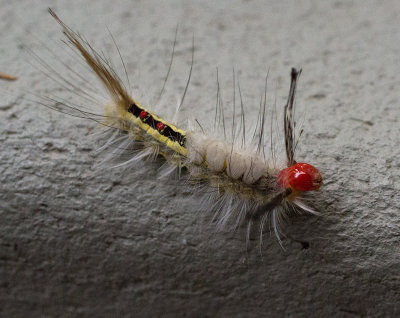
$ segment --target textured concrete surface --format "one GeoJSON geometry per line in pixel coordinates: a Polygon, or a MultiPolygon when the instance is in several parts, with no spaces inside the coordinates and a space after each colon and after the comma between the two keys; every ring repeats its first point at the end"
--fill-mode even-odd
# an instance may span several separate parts
{"type": "MultiPolygon", "coordinates": [[[[397,88],[400,81],[400,6],[397,1],[298,1],[294,2],[238,1],[27,1],[0,0],[0,71],[20,76],[17,82],[0,81],[1,180],[0,187],[0,311],[2,317],[73,317],[77,316],[194,317],[395,317],[400,315],[400,209],[399,188],[400,176],[399,93],[397,88]],[[182,93],[190,63],[191,38],[194,32],[196,44],[194,72],[185,107],[186,113],[191,113],[205,123],[213,111],[215,92],[215,67],[219,67],[228,100],[232,66],[237,70],[250,116],[256,117],[265,74],[269,70],[270,95],[281,106],[287,93],[290,67],[303,67],[297,100],[300,114],[305,112],[304,129],[298,156],[316,165],[325,175],[326,184],[316,197],[314,206],[322,212],[323,217],[298,217],[291,219],[285,230],[290,238],[284,241],[285,251],[281,250],[274,237],[266,235],[261,258],[256,238],[246,252],[244,229],[232,234],[211,232],[209,228],[199,225],[198,201],[179,185],[156,180],[158,163],[143,166],[131,171],[93,169],[97,159],[91,153],[96,147],[89,136],[97,125],[49,111],[31,100],[28,92],[40,94],[59,92],[68,95],[58,84],[27,64],[30,57],[21,50],[24,44],[45,56],[49,53],[36,41],[35,35],[57,52],[63,51],[54,40],[61,38],[60,29],[46,11],[49,4],[66,22],[118,62],[107,27],[115,37],[134,82],[151,97],[160,89],[168,64],[175,27],[179,23],[178,44],[169,89],[171,100],[182,93]]],[[[67,63],[74,64],[75,56],[67,55],[67,63]]]]}

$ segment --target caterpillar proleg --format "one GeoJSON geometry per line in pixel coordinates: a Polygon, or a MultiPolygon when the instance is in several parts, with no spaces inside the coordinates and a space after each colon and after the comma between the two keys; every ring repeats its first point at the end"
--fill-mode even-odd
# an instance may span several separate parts
{"type": "MultiPolygon", "coordinates": [[[[201,125],[188,125],[188,129],[183,129],[162,118],[130,96],[122,81],[106,59],[92,48],[90,44],[60,20],[54,12],[49,9],[50,13],[61,26],[69,44],[76,50],[100,81],[110,96],[110,102],[106,105],[104,114],[90,112],[76,107],[65,100],[47,100],[47,106],[64,113],[97,121],[110,129],[112,138],[100,148],[105,149],[114,143],[121,143],[121,148],[134,144],[138,151],[122,164],[127,165],[147,157],[154,158],[160,155],[165,158],[168,166],[162,175],[169,175],[177,171],[182,179],[186,178],[193,187],[201,188],[207,198],[208,205],[203,208],[214,212],[213,219],[219,229],[235,229],[247,222],[249,231],[254,221],[264,224],[269,221],[280,241],[280,232],[279,225],[289,212],[300,210],[312,213],[317,213],[302,202],[301,198],[305,192],[318,190],[322,184],[322,177],[318,170],[310,164],[295,161],[295,151],[296,145],[294,112],[296,87],[301,71],[293,68],[291,72],[291,80],[288,98],[284,110],[284,128],[286,155],[287,162],[284,167],[272,162],[265,155],[265,97],[260,108],[260,118],[253,136],[253,141],[246,140],[247,131],[245,125],[243,103],[241,103],[241,122],[232,125],[231,140],[223,122],[224,137],[207,134],[201,125]],[[187,171],[181,175],[182,168],[187,171]]],[[[216,122],[224,121],[222,103],[217,92],[216,122]]],[[[64,80],[65,86],[74,87],[64,80]]],[[[239,94],[241,99],[240,85],[239,94]]]]}

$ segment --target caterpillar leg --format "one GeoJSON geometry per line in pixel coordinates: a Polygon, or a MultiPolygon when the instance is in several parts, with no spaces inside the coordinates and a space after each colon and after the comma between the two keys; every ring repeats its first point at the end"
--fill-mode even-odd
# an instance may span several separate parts
{"type": "Polygon", "coordinates": [[[253,213],[249,214],[249,218],[253,220],[257,220],[261,217],[281,204],[283,200],[287,198],[292,192],[291,188],[287,188],[282,191],[270,199],[270,201],[263,205],[258,208],[253,213]]]}

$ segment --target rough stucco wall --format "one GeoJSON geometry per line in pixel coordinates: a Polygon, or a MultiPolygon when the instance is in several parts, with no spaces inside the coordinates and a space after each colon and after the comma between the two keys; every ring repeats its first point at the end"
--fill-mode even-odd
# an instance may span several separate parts
{"type": "Polygon", "coordinates": [[[2,0],[0,4],[0,71],[17,74],[17,82],[0,82],[2,92],[0,102],[1,175],[0,192],[0,308],[3,317],[125,316],[227,316],[231,317],[280,316],[311,317],[396,316],[400,315],[399,238],[400,230],[399,201],[400,153],[398,84],[400,80],[399,4],[395,1],[324,2],[312,1],[283,2],[267,4],[262,1],[198,1],[132,1],[38,2],[2,0]],[[96,170],[91,152],[96,147],[88,137],[95,125],[50,111],[30,101],[23,89],[41,94],[57,90],[58,84],[46,80],[40,72],[28,66],[20,45],[36,43],[26,29],[45,39],[62,37],[59,28],[45,11],[50,4],[56,12],[100,49],[111,47],[106,25],[114,34],[131,74],[135,74],[135,83],[146,89],[160,90],[168,61],[175,27],[179,23],[179,42],[170,86],[171,92],[182,93],[189,65],[192,32],[196,40],[195,66],[185,110],[205,122],[213,110],[215,91],[215,66],[220,67],[222,85],[229,91],[232,65],[236,68],[245,92],[249,114],[255,118],[264,76],[268,68],[272,95],[282,105],[288,89],[288,76],[291,66],[303,67],[297,102],[301,112],[306,109],[305,130],[298,156],[318,166],[325,174],[326,183],[314,203],[324,216],[293,218],[285,229],[292,240],[284,240],[285,251],[281,250],[273,237],[265,237],[262,258],[255,240],[246,253],[244,230],[231,234],[210,234],[209,229],[199,226],[198,201],[180,186],[156,180],[158,163],[132,171],[96,170]],[[310,242],[308,250],[294,240],[310,242]]]}

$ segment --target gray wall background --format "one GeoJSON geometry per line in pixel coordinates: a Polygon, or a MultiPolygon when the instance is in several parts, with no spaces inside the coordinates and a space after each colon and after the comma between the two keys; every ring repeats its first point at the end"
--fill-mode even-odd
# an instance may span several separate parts
{"type": "MultiPolygon", "coordinates": [[[[0,2],[0,71],[15,74],[20,78],[14,82],[0,81],[0,163],[0,309],[2,317],[68,317],[72,316],[199,317],[354,317],[394,317],[400,314],[399,216],[400,146],[399,128],[400,6],[397,1],[217,1],[4,1],[0,2]],[[31,101],[31,94],[59,93],[68,98],[72,96],[27,63],[33,57],[23,51],[22,46],[30,47],[43,56],[50,56],[35,36],[59,54],[65,53],[58,41],[62,36],[59,28],[46,11],[49,5],[71,26],[80,31],[98,50],[104,50],[118,65],[118,58],[107,30],[115,37],[134,85],[140,87],[147,97],[140,101],[145,104],[160,91],[169,60],[175,28],[179,24],[178,43],[167,95],[173,102],[183,91],[190,63],[191,39],[195,34],[195,66],[182,117],[196,116],[203,124],[213,115],[216,89],[215,68],[219,66],[221,83],[229,101],[233,65],[239,76],[250,118],[256,118],[264,77],[269,69],[270,102],[276,97],[279,109],[287,96],[290,66],[303,67],[297,100],[300,115],[305,113],[304,130],[297,157],[315,164],[324,173],[326,184],[316,196],[314,205],[324,216],[292,218],[284,230],[291,238],[284,241],[285,251],[281,250],[273,236],[266,235],[261,256],[256,236],[246,251],[245,230],[234,233],[216,233],[203,224],[198,199],[181,185],[156,179],[161,161],[126,171],[94,168],[97,160],[91,153],[97,147],[90,136],[97,128],[95,124],[52,112],[31,101]],[[306,250],[299,241],[310,242],[306,250]]],[[[76,57],[67,54],[67,63],[75,65],[76,57]]]]}

